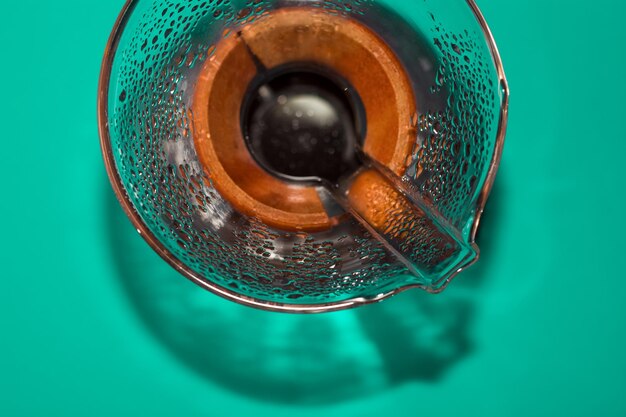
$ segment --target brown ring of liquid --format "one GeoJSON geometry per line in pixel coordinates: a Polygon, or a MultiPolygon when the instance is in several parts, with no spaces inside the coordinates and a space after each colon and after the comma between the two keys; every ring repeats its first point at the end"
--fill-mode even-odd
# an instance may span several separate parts
{"type": "Polygon", "coordinates": [[[414,119],[416,112],[414,95],[408,78],[400,62],[382,40],[370,30],[356,21],[316,9],[298,7],[283,9],[270,13],[243,27],[239,33],[232,33],[218,43],[212,56],[205,62],[197,82],[193,105],[194,141],[199,158],[214,187],[235,209],[266,224],[283,230],[296,231],[318,231],[330,228],[338,219],[328,217],[315,187],[290,183],[274,177],[257,164],[249,153],[242,134],[240,124],[240,113],[245,94],[257,71],[253,56],[269,69],[293,62],[312,62],[333,70],[348,81],[358,93],[365,107],[367,131],[363,149],[373,158],[400,176],[406,168],[406,160],[415,141],[414,119]]]}

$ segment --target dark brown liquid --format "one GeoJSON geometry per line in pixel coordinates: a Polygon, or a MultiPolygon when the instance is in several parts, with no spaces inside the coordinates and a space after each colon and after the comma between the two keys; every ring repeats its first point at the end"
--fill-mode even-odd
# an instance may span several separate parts
{"type": "Polygon", "coordinates": [[[335,183],[343,176],[355,170],[358,165],[355,155],[356,150],[361,141],[363,113],[361,105],[349,86],[333,77],[317,71],[284,70],[259,79],[251,88],[248,99],[242,110],[242,127],[247,144],[253,156],[261,166],[275,175],[297,179],[320,178],[335,183]]]}

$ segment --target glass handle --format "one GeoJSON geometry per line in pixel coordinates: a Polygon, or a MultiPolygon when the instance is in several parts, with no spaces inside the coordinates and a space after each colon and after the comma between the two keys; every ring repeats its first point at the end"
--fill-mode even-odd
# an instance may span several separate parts
{"type": "Polygon", "coordinates": [[[463,240],[459,233],[451,228],[441,216],[436,214],[423,199],[403,187],[399,180],[394,181],[391,173],[386,173],[383,169],[367,163],[347,180],[342,182],[335,191],[337,200],[351,213],[379,240],[406,265],[410,272],[420,280],[419,284],[434,292],[444,287],[446,282],[461,269],[471,264],[477,257],[477,247],[463,240]]]}

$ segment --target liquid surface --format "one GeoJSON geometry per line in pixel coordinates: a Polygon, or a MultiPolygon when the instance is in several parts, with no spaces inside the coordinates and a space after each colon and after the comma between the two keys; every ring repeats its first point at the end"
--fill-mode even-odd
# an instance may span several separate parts
{"type": "Polygon", "coordinates": [[[311,71],[290,71],[263,79],[251,88],[249,101],[242,111],[242,126],[247,144],[258,163],[273,174],[301,179],[316,177],[335,182],[344,175],[353,171],[357,164],[355,160],[355,151],[360,140],[356,111],[357,105],[348,94],[349,88],[341,86],[326,76],[311,71]]]}

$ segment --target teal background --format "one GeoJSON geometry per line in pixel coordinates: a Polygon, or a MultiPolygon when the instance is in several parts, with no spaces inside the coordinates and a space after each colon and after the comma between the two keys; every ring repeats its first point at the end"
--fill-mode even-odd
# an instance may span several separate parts
{"type": "Polygon", "coordinates": [[[626,416],[626,274],[623,269],[626,225],[626,150],[625,3],[619,1],[567,2],[556,0],[478,1],[499,44],[511,88],[510,124],[501,170],[478,237],[483,259],[438,297],[410,291],[384,303],[352,311],[316,316],[290,316],[252,310],[227,302],[194,286],[171,270],[141,241],[115,201],[100,158],[95,107],[99,67],[107,37],[123,1],[90,2],[67,0],[9,2],[2,7],[0,78],[3,82],[0,109],[2,156],[0,334],[0,416],[148,415],[153,416],[347,416],[459,416],[626,416]]]}

